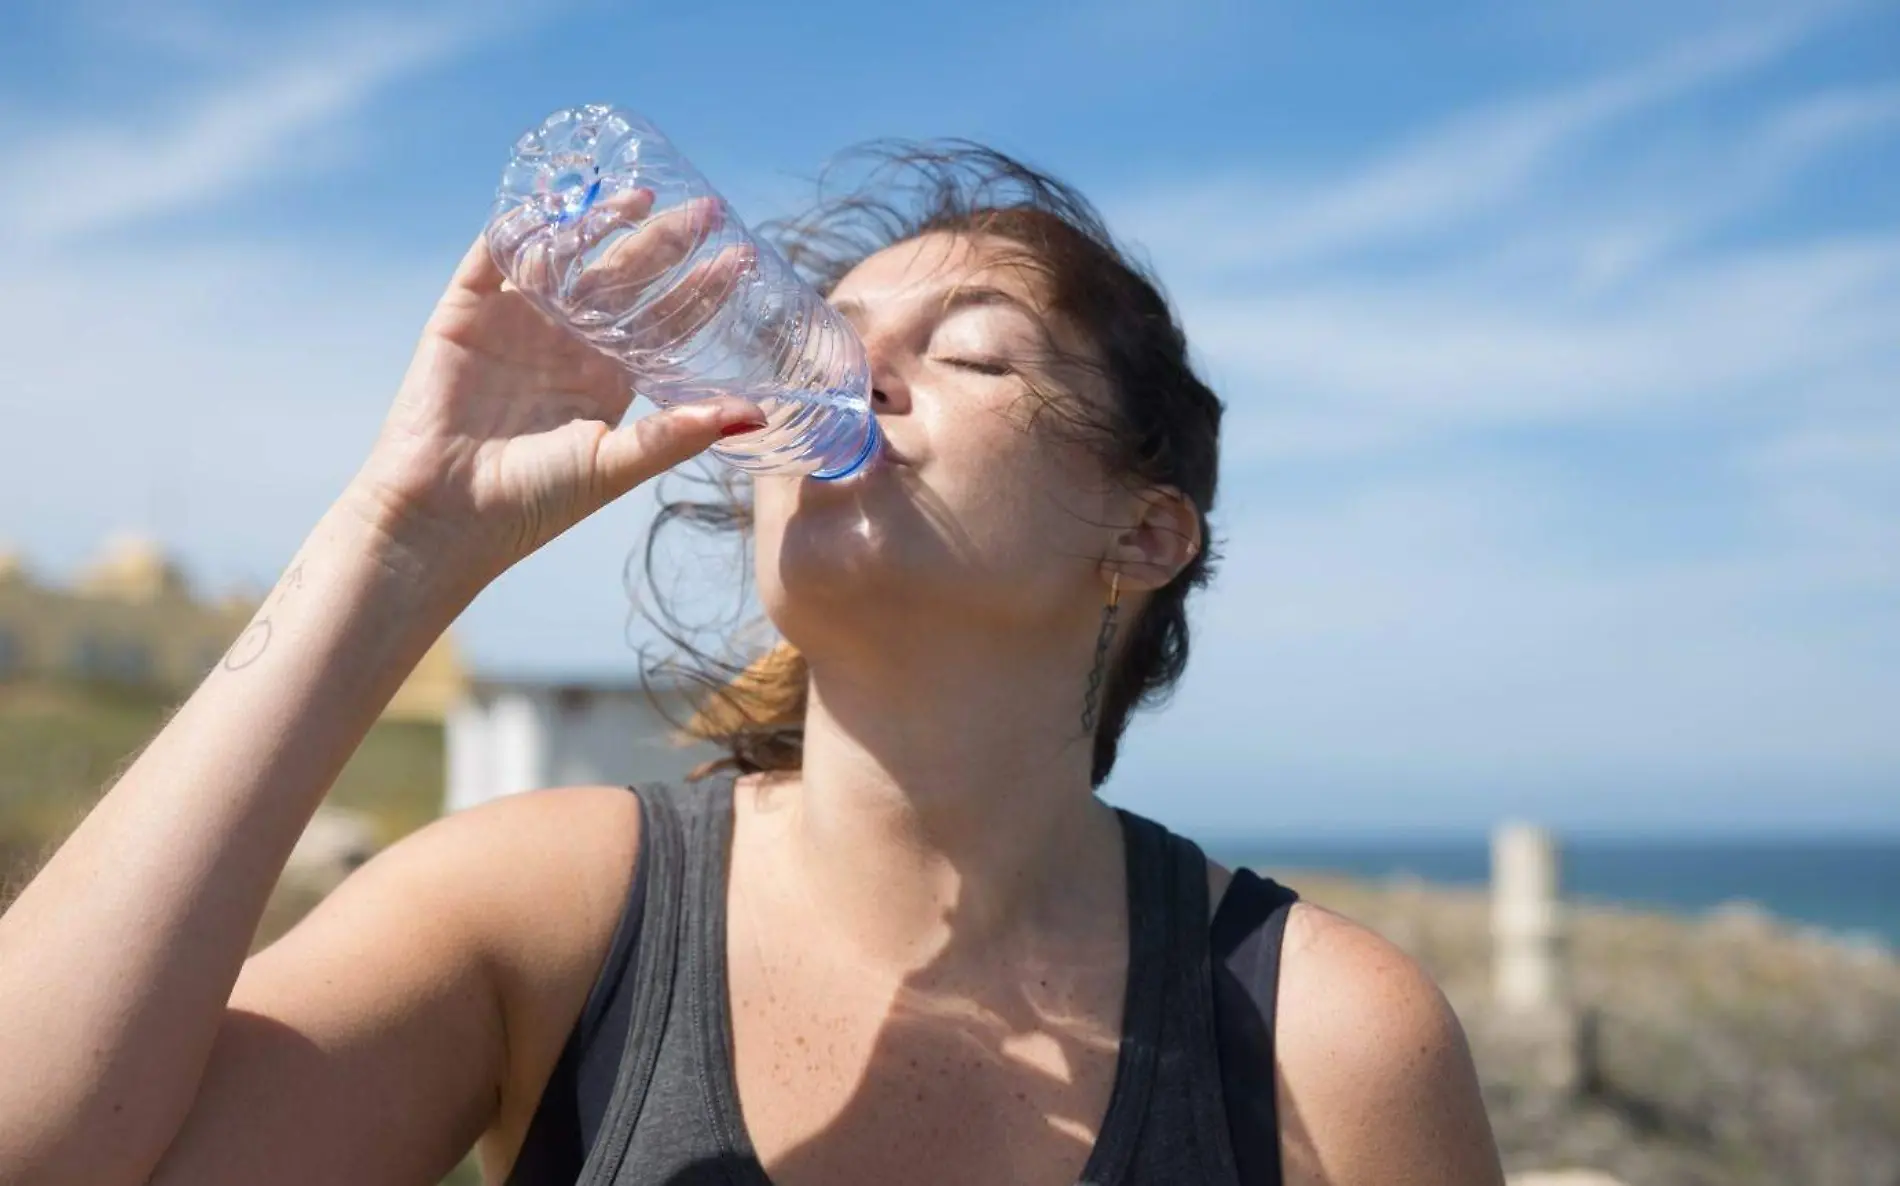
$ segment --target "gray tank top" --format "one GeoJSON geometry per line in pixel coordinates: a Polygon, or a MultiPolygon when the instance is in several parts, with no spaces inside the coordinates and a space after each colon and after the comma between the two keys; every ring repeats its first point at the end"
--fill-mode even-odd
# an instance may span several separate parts
{"type": "MultiPolygon", "coordinates": [[[[771,1186],[744,1129],[734,1073],[725,962],[726,890],[732,819],[732,779],[723,778],[686,787],[642,786],[643,836],[634,892],[601,978],[553,1075],[508,1182],[511,1186],[771,1186]]],[[[1278,1186],[1280,1175],[1272,1067],[1273,993],[1290,891],[1242,871],[1209,929],[1205,859],[1196,845],[1143,818],[1121,812],[1127,867],[1130,952],[1122,1037],[1109,1105],[1077,1186],[1278,1186]]]]}

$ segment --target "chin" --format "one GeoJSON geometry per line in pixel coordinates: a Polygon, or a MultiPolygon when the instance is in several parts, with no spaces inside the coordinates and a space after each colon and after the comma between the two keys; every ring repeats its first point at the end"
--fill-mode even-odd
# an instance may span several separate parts
{"type": "Polygon", "coordinates": [[[946,570],[944,556],[929,538],[919,538],[908,525],[826,499],[802,502],[796,512],[774,528],[776,537],[768,539],[762,522],[757,555],[758,595],[770,618],[787,638],[808,649],[841,629],[857,636],[881,631],[881,626],[915,622],[932,592],[956,581],[958,574],[946,570]]]}
{"type": "Polygon", "coordinates": [[[758,491],[757,501],[761,567],[774,562],[786,580],[800,585],[845,580],[855,584],[878,579],[929,533],[929,526],[904,488],[888,472],[874,471],[839,483],[801,480],[758,491]]]}
{"type": "Polygon", "coordinates": [[[788,597],[836,601],[886,595],[905,584],[905,547],[886,524],[856,508],[803,505],[780,528],[774,546],[768,547],[762,539],[759,558],[761,587],[769,582],[780,586],[788,597]]]}
{"type": "Polygon", "coordinates": [[[758,581],[762,603],[787,637],[813,630],[826,633],[844,622],[856,630],[877,630],[876,622],[914,626],[929,605],[969,583],[973,558],[967,540],[944,503],[907,465],[878,465],[859,478],[837,483],[798,480],[756,488],[758,581]]]}

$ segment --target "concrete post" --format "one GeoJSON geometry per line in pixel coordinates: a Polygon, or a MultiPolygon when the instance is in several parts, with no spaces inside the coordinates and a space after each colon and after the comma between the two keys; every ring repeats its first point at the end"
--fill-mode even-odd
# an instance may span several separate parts
{"type": "Polygon", "coordinates": [[[1505,824],[1492,833],[1493,1032],[1516,1051],[1513,1057],[1541,1087],[1568,1094],[1583,1088],[1590,1077],[1592,1056],[1569,983],[1566,936],[1558,846],[1549,832],[1528,824],[1505,824]]]}
{"type": "Polygon", "coordinates": [[[1558,851],[1554,840],[1546,830],[1525,824],[1507,824],[1495,829],[1492,840],[1492,913],[1494,994],[1497,1005],[1508,1012],[1541,1012],[1566,1004],[1568,996],[1563,964],[1563,924],[1558,851]]]}

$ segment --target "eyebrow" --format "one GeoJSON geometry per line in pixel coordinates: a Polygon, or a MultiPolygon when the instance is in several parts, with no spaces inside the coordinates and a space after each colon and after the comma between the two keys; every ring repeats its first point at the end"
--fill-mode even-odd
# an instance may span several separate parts
{"type": "MultiPolygon", "coordinates": [[[[1002,289],[991,286],[971,284],[956,286],[947,292],[942,303],[940,315],[947,315],[962,308],[1001,305],[1012,306],[1041,321],[1041,313],[1026,301],[1002,289]]],[[[849,297],[831,301],[833,307],[848,317],[865,315],[867,308],[861,301],[849,297]]]]}

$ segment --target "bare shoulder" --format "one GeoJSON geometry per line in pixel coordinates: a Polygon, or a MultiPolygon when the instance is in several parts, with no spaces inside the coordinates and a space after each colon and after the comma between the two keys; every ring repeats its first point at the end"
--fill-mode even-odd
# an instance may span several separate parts
{"type": "MultiPolygon", "coordinates": [[[[638,798],[624,787],[582,786],[535,791],[511,796],[445,817],[403,842],[418,849],[408,859],[417,872],[436,871],[458,899],[452,909],[465,934],[479,946],[500,991],[506,1022],[511,1085],[531,1108],[598,974],[628,898],[638,856],[641,818],[638,798]]],[[[385,855],[397,857],[401,844],[385,855]]],[[[504,1091],[504,1109],[512,1102],[504,1091]]]]}
{"type": "Polygon", "coordinates": [[[349,878],[318,912],[379,906],[433,912],[460,942],[478,942],[490,956],[560,946],[578,935],[592,935],[602,920],[615,921],[630,884],[639,841],[640,814],[636,797],[625,788],[589,786],[552,789],[513,795],[441,818],[396,843],[349,878]]]}
{"type": "Polygon", "coordinates": [[[412,848],[403,861],[455,871],[465,888],[478,894],[485,907],[501,908],[508,917],[523,909],[538,912],[543,926],[551,921],[544,913],[551,904],[539,890],[579,890],[580,902],[563,895],[557,902],[565,908],[611,904],[616,912],[630,881],[639,841],[640,811],[637,796],[622,786],[572,786],[514,794],[443,817],[394,846],[387,856],[412,848]]]}
{"type": "Polygon", "coordinates": [[[1276,1038],[1283,1152],[1288,1186],[1497,1186],[1503,1179],[1462,1026],[1438,987],[1414,960],[1369,929],[1322,908],[1302,902],[1289,915],[1281,965],[1276,1038]]]}
{"type": "Polygon", "coordinates": [[[631,882],[639,841],[638,803],[627,790],[580,788],[525,794],[438,820],[381,853],[352,875],[275,944],[246,961],[190,1114],[154,1182],[248,1182],[247,1167],[287,1161],[295,1168],[276,1175],[285,1182],[436,1181],[479,1138],[490,1163],[508,1164],[608,949],[631,882]]]}
{"type": "MultiPolygon", "coordinates": [[[[639,849],[639,800],[624,787],[586,786],[531,791],[445,816],[401,840],[353,874],[311,917],[280,941],[282,968],[293,975],[308,967],[305,952],[333,944],[339,932],[353,948],[384,939],[400,946],[420,978],[433,979],[461,966],[474,966],[494,994],[502,1079],[494,1136],[517,1142],[599,971],[628,897],[639,849]]],[[[259,978],[271,979],[269,951],[260,958],[259,978]]]]}
{"type": "Polygon", "coordinates": [[[526,1130],[547,1079],[601,969],[627,901],[638,857],[641,818],[638,797],[622,786],[579,786],[536,791],[506,797],[438,821],[435,840],[460,870],[455,882],[468,896],[463,904],[480,933],[503,1002],[509,1069],[496,1129],[490,1137],[511,1151],[526,1130]]]}

